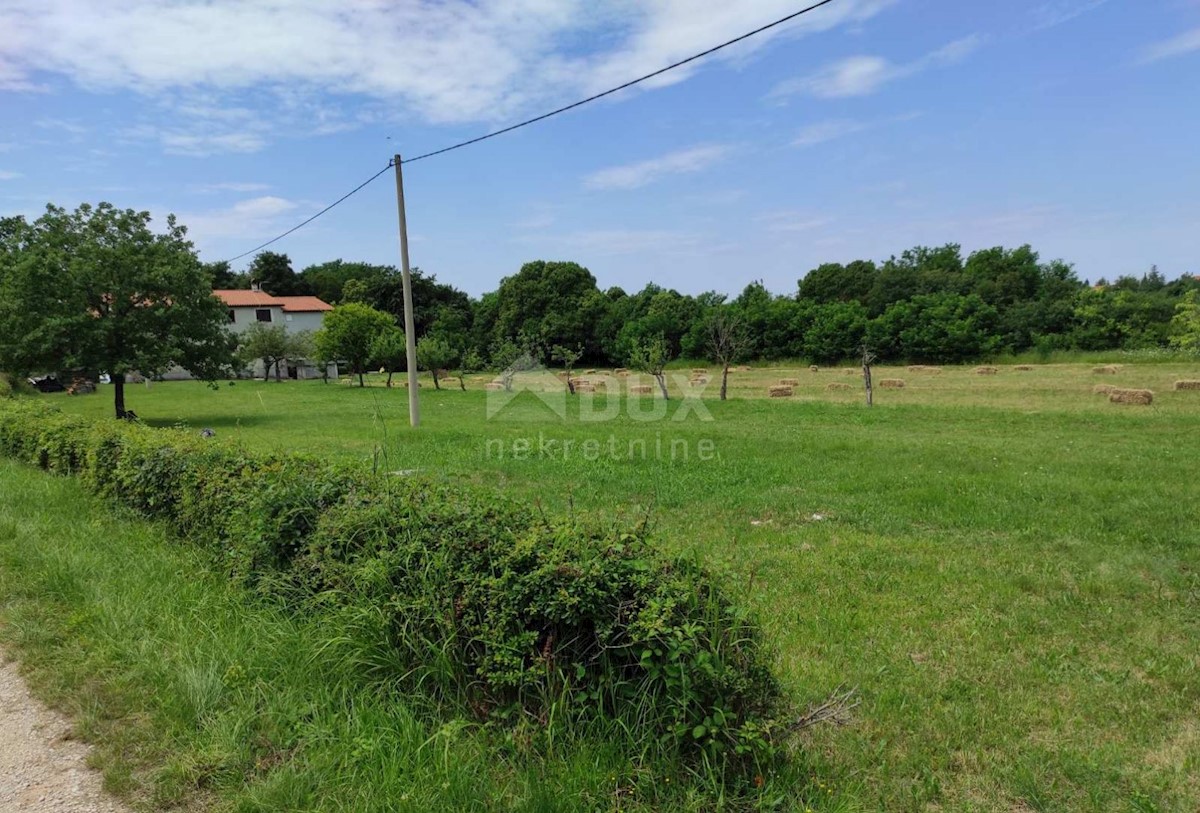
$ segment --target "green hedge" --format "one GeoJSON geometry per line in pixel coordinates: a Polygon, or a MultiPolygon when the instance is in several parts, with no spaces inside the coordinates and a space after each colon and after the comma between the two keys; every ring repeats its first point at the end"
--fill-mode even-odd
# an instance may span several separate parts
{"type": "Polygon", "coordinates": [[[78,475],[91,490],[149,517],[166,521],[184,539],[209,551],[216,563],[246,587],[310,611],[364,611],[383,647],[387,679],[443,696],[498,724],[536,730],[559,724],[615,723],[641,747],[736,763],[765,756],[783,707],[758,629],[695,561],[665,556],[639,532],[576,519],[550,519],[522,504],[488,493],[420,478],[387,476],[298,455],[253,455],[181,430],[160,430],[115,422],[91,422],[17,400],[0,403],[0,453],[57,473],[78,475]]]}

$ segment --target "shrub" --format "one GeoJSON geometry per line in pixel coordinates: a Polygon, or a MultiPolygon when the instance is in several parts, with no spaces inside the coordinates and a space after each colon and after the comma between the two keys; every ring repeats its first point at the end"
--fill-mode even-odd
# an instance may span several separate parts
{"type": "Polygon", "coordinates": [[[109,422],[97,424],[34,405],[12,403],[0,408],[0,453],[61,474],[77,474],[90,489],[149,517],[167,521],[182,538],[211,552],[215,561],[241,584],[314,613],[340,607],[368,611],[389,655],[390,679],[465,705],[496,725],[615,724],[641,752],[668,752],[733,765],[766,756],[783,706],[758,629],[696,561],[661,554],[640,532],[579,519],[552,520],[502,496],[418,478],[392,477],[296,455],[253,455],[189,433],[109,422]]]}

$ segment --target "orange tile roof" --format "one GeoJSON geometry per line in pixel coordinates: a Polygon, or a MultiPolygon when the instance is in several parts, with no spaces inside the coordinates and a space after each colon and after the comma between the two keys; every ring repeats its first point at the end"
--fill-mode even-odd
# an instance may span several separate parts
{"type": "Polygon", "coordinates": [[[227,305],[231,307],[268,307],[280,305],[279,299],[264,292],[258,291],[234,289],[236,290],[214,290],[213,294],[219,298],[227,305]]]}
{"type": "Polygon", "coordinates": [[[334,307],[314,296],[299,296],[277,297],[264,292],[241,289],[217,289],[212,292],[229,307],[281,307],[284,312],[320,312],[331,311],[334,307]]]}
{"type": "Polygon", "coordinates": [[[285,312],[322,312],[334,310],[332,306],[315,296],[290,296],[288,297],[276,297],[276,299],[282,303],[282,307],[285,312]]]}

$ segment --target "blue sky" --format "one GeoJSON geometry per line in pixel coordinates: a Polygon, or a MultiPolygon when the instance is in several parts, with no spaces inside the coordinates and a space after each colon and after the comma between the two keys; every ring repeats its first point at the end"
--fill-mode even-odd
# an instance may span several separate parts
{"type": "MultiPolygon", "coordinates": [[[[1047,259],[1066,258],[1089,280],[1158,268],[1170,278],[1200,270],[1200,0],[839,0],[799,21],[659,81],[491,141],[405,167],[413,263],[476,296],[531,259],[572,259],[589,267],[602,285],[637,290],[650,280],[688,292],[738,290],[755,278],[781,294],[819,262],[885,258],[917,244],[963,243],[964,250],[1029,242],[1047,259]]],[[[36,216],[47,201],[69,206],[100,200],[182,218],[206,261],[238,255],[300,221],[386,165],[393,151],[413,155],[471,137],[640,75],[796,10],[805,0],[425,0],[247,0],[211,3],[194,0],[0,0],[0,213],[36,216]]],[[[342,206],[271,248],[289,253],[297,267],[334,258],[398,264],[394,188],[387,174],[342,206]]]]}

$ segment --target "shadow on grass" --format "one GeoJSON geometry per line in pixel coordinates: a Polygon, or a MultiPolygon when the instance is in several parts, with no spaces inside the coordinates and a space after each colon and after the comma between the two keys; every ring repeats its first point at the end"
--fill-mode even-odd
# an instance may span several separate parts
{"type": "Polygon", "coordinates": [[[144,416],[140,418],[143,423],[154,428],[182,428],[199,430],[205,428],[217,429],[221,428],[230,429],[253,427],[259,427],[276,422],[280,419],[270,416],[249,414],[240,416],[230,415],[190,415],[187,419],[166,417],[144,416]]]}

